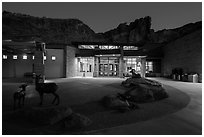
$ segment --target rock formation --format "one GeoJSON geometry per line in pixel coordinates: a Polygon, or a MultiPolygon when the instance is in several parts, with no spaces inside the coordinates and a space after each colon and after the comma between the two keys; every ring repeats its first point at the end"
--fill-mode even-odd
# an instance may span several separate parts
{"type": "Polygon", "coordinates": [[[155,30],[150,30],[149,38],[147,39],[151,42],[156,43],[163,43],[172,41],[178,38],[183,37],[183,36],[191,33],[199,29],[202,29],[202,23],[200,20],[199,22],[193,23],[188,24],[178,28],[174,29],[165,29],[155,32],[153,31],[155,30]]]}
{"type": "Polygon", "coordinates": [[[27,37],[31,38],[36,39],[36,37],[40,39],[46,43],[60,43],[65,44],[63,43],[69,44],[73,41],[84,42],[103,42],[116,43],[114,42],[123,43],[164,43],[169,42],[192,32],[198,29],[201,29],[202,25],[201,21],[195,23],[191,23],[179,28],[173,29],[163,30],[155,32],[151,27],[151,17],[148,16],[143,18],[137,19],[133,22],[128,25],[127,23],[123,23],[119,24],[117,28],[111,30],[103,33],[96,33],[88,26],[81,21],[77,19],[53,19],[44,17],[40,18],[22,14],[14,13],[3,11],[2,18],[2,33],[3,39],[10,39],[14,40],[23,37],[23,40],[26,40],[27,37]]]}
{"type": "Polygon", "coordinates": [[[168,94],[162,86],[162,84],[156,81],[143,78],[128,78],[128,79],[122,82],[121,85],[127,88],[131,88],[125,92],[124,95],[129,97],[129,100],[135,102],[141,102],[139,103],[145,102],[149,102],[164,99],[168,97],[169,96],[168,94]]]}
{"type": "Polygon", "coordinates": [[[21,36],[25,38],[24,36],[37,37],[38,37],[43,41],[47,43],[69,43],[72,41],[90,41],[94,40],[95,32],[86,25],[81,21],[77,19],[53,19],[44,17],[42,18],[29,16],[29,15],[20,14],[12,13],[4,11],[3,13],[2,20],[2,29],[3,39],[13,39],[17,38],[14,36],[21,36]]]}
{"type": "Polygon", "coordinates": [[[64,129],[68,130],[84,128],[90,125],[92,122],[89,118],[85,116],[75,112],[74,113],[70,107],[62,106],[52,106],[50,107],[33,107],[25,108],[15,111],[9,115],[9,119],[12,120],[12,123],[17,123],[21,122],[26,123],[30,123],[31,125],[35,125],[39,127],[52,126],[58,126],[62,129],[64,129]]]}
{"type": "Polygon", "coordinates": [[[111,42],[128,43],[136,43],[147,40],[148,35],[149,35],[151,24],[151,17],[148,16],[143,18],[137,19],[133,22],[132,22],[128,25],[125,23],[119,24],[119,26],[117,28],[104,33],[106,39],[111,42]]]}

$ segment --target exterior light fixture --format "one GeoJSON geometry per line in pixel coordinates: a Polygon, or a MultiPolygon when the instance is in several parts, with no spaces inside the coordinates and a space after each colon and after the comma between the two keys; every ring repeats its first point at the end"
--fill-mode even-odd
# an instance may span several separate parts
{"type": "Polygon", "coordinates": [[[46,56],[44,56],[44,60],[46,60],[46,56]]]}
{"type": "Polygon", "coordinates": [[[27,55],[23,55],[23,59],[27,60],[25,59],[27,59],[27,55]]]}
{"type": "Polygon", "coordinates": [[[51,56],[51,60],[55,61],[56,59],[56,57],[55,56],[51,56]]]}
{"type": "Polygon", "coordinates": [[[3,59],[7,59],[7,55],[3,55],[3,59]]]}
{"type": "Polygon", "coordinates": [[[16,60],[17,59],[17,55],[13,55],[13,59],[16,60]]]}

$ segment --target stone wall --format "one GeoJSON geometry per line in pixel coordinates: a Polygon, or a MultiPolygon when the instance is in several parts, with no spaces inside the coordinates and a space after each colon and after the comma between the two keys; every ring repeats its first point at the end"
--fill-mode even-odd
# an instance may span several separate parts
{"type": "Polygon", "coordinates": [[[45,69],[45,77],[48,78],[61,78],[65,77],[64,72],[64,49],[46,49],[46,54],[45,69]],[[56,60],[52,60],[52,56],[55,56],[56,58],[56,60]]]}
{"type": "Polygon", "coordinates": [[[67,46],[66,49],[66,77],[75,77],[77,72],[77,58],[75,58],[75,53],[76,55],[77,50],[76,48],[71,46],[67,46]]]}
{"type": "Polygon", "coordinates": [[[163,67],[162,65],[164,75],[168,75],[172,73],[172,69],[178,67],[183,69],[184,73],[189,73],[193,72],[194,73],[198,73],[200,81],[201,81],[202,75],[202,31],[201,29],[178,39],[169,43],[165,46],[164,47],[164,52],[163,67]]]}
{"type": "Polygon", "coordinates": [[[32,59],[32,55],[27,55],[27,59],[25,61],[23,58],[23,54],[19,54],[16,60],[13,59],[13,55],[10,55],[4,54],[7,55],[7,59],[2,59],[2,78],[20,78],[24,77],[24,74],[30,72],[30,73],[33,72],[33,66],[34,60],[32,59]]]}

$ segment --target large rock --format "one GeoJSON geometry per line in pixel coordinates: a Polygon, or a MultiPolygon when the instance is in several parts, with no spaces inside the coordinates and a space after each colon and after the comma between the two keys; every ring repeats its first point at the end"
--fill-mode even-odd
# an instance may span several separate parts
{"type": "Polygon", "coordinates": [[[140,84],[144,84],[153,86],[157,86],[162,87],[162,84],[156,81],[143,78],[129,78],[127,79],[120,84],[125,87],[129,87],[134,86],[140,84]]]}
{"type": "Polygon", "coordinates": [[[69,116],[72,114],[72,109],[68,107],[60,106],[53,106],[51,107],[39,107],[25,108],[21,110],[19,110],[13,113],[12,117],[16,119],[26,120],[28,122],[39,125],[52,125],[69,116]]]}
{"type": "Polygon", "coordinates": [[[83,128],[89,126],[92,122],[89,118],[80,114],[76,113],[72,113],[72,114],[64,119],[63,118],[63,123],[64,127],[62,128],[69,129],[78,129],[83,128]]]}
{"type": "Polygon", "coordinates": [[[121,100],[115,95],[109,95],[105,96],[102,100],[102,101],[104,105],[105,106],[109,108],[117,109],[120,108],[129,107],[129,106],[126,102],[121,100]]]}
{"type": "Polygon", "coordinates": [[[160,100],[168,97],[168,95],[164,88],[163,88],[160,86],[153,86],[149,84],[150,85],[146,84],[138,84],[134,86],[134,87],[127,91],[125,93],[126,96],[129,96],[129,100],[135,102],[149,102],[157,100],[160,100]]]}
{"type": "Polygon", "coordinates": [[[129,78],[127,79],[121,83],[122,86],[130,88],[132,88],[127,91],[126,91],[124,95],[128,97],[130,101],[137,102],[150,102],[156,100],[160,100],[168,97],[168,95],[164,88],[163,88],[162,84],[156,81],[143,78],[129,78]]]}

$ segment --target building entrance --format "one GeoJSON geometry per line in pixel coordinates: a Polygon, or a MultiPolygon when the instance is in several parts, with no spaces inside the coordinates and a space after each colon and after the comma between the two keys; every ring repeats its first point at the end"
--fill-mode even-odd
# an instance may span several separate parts
{"type": "Polygon", "coordinates": [[[112,76],[117,76],[115,77],[119,76],[119,58],[117,57],[100,57],[99,60],[99,76],[109,76],[107,77],[112,76]]]}

